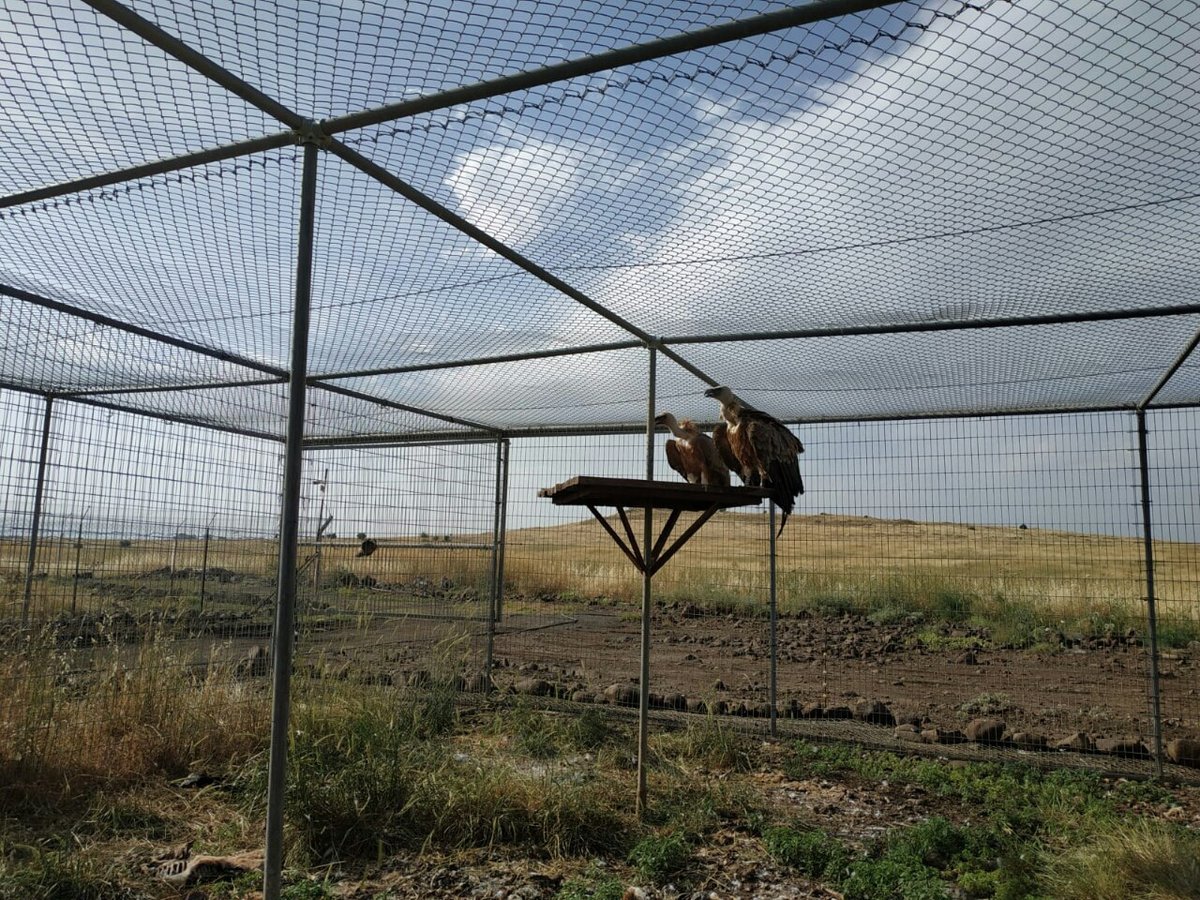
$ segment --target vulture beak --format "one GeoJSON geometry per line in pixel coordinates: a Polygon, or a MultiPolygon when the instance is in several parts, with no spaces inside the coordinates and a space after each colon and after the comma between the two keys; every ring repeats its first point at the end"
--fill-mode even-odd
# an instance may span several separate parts
{"type": "Polygon", "coordinates": [[[656,425],[661,426],[666,425],[666,413],[660,414],[655,417],[654,421],[656,425]]]}
{"type": "Polygon", "coordinates": [[[704,392],[704,396],[710,398],[717,398],[719,394],[724,388],[718,386],[709,389],[704,392]]]}

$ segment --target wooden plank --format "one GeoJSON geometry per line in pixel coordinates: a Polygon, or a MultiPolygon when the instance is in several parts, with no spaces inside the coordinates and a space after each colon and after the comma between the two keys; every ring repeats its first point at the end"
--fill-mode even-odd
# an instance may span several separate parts
{"type": "Polygon", "coordinates": [[[636,508],[657,508],[685,511],[702,512],[714,507],[720,509],[760,504],[769,493],[761,487],[721,487],[675,482],[635,479],[604,478],[592,476],[577,476],[555,486],[539,490],[538,496],[550,498],[555,505],[605,505],[636,508]]]}

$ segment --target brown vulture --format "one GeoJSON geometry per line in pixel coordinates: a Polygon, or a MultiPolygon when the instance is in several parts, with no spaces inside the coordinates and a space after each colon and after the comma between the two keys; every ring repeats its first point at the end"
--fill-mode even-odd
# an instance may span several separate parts
{"type": "Polygon", "coordinates": [[[366,539],[361,543],[359,552],[356,555],[356,557],[369,557],[379,548],[376,542],[370,539],[366,539]]]}
{"type": "Polygon", "coordinates": [[[805,491],[798,464],[798,455],[804,451],[803,444],[777,419],[744,403],[729,388],[721,386],[706,390],[705,395],[720,401],[722,422],[714,429],[713,440],[730,469],[738,473],[745,483],[770,488],[770,498],[783,511],[779,534],[794,506],[795,498],[805,491]]]}
{"type": "Polygon", "coordinates": [[[656,425],[667,427],[676,439],[666,441],[666,453],[669,465],[689,483],[727,487],[731,484],[728,468],[722,459],[712,438],[702,432],[691,419],[678,420],[670,413],[663,413],[655,418],[656,425]]]}

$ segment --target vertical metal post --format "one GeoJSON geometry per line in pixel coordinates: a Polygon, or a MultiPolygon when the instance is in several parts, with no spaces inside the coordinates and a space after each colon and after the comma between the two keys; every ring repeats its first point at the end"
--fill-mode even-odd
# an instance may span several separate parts
{"type": "Polygon", "coordinates": [[[269,759],[265,864],[264,869],[264,900],[279,900],[283,858],[283,815],[289,733],[290,685],[293,652],[302,462],[312,272],[318,147],[310,141],[304,145],[291,351],[278,574],[278,587],[274,633],[273,702],[269,759]]]}
{"type": "Polygon", "coordinates": [[[52,416],[53,397],[46,397],[35,491],[34,505],[30,532],[21,620],[23,628],[28,625],[32,594],[32,585],[35,567],[44,495],[44,490],[52,416]]]}
{"type": "Polygon", "coordinates": [[[76,614],[77,606],[77,596],[80,577],[80,567],[81,555],[83,544],[83,524],[87,514],[86,512],[80,519],[77,532],[77,539],[75,547],[74,572],[72,581],[71,612],[72,617],[76,614]]]}
{"type": "Polygon", "coordinates": [[[1154,553],[1153,546],[1146,418],[1144,407],[1136,410],[1138,438],[1138,446],[1146,586],[1147,620],[1149,639],[1149,668],[1152,722],[1156,775],[1163,777],[1162,762],[1163,757],[1157,626],[1154,553]]]}
{"type": "Polygon", "coordinates": [[[769,510],[769,640],[770,649],[768,697],[770,708],[770,735],[777,736],[777,658],[778,654],[777,631],[777,581],[776,558],[776,509],[773,501],[768,500],[769,510]]]}
{"type": "Polygon", "coordinates": [[[207,525],[204,534],[204,542],[202,558],[202,566],[199,596],[199,612],[203,614],[206,600],[206,592],[207,570],[211,536],[211,530],[207,525]]]}
{"type": "MultiPolygon", "coordinates": [[[[648,505],[644,511],[643,550],[644,570],[643,574],[639,684],[639,717],[637,771],[638,784],[636,809],[639,815],[645,813],[647,802],[648,730],[650,671],[649,663],[652,597],[652,577],[651,573],[653,510],[648,505]]],[[[646,449],[646,478],[651,481],[654,476],[654,451],[657,349],[652,346],[649,350],[646,449]]]]}
{"type": "Polygon", "coordinates": [[[499,590],[499,553],[502,505],[503,464],[504,448],[502,439],[497,441],[496,454],[494,495],[493,539],[492,543],[487,612],[487,632],[484,673],[488,683],[490,684],[493,662],[494,641],[499,590]]]}
{"type": "Polygon", "coordinates": [[[320,501],[317,522],[317,528],[314,543],[314,566],[312,599],[306,609],[313,609],[320,598],[320,583],[322,558],[321,553],[321,540],[326,527],[325,511],[326,507],[326,495],[328,484],[329,470],[326,466],[319,484],[320,501]]]}
{"type": "Polygon", "coordinates": [[[496,582],[497,588],[495,612],[496,622],[501,621],[504,598],[507,502],[509,483],[510,459],[511,446],[509,438],[503,438],[501,442],[503,450],[502,461],[502,480],[497,567],[496,582]]]}

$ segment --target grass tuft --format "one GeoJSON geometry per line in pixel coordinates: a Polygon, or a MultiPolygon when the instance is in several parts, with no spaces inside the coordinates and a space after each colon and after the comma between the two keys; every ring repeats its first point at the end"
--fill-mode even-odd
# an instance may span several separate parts
{"type": "Polygon", "coordinates": [[[1200,896],[1200,836],[1185,829],[1157,822],[1143,820],[1138,822],[1117,824],[1072,851],[1050,860],[1044,880],[1054,896],[1063,900],[1181,900],[1200,896]]]}

